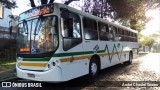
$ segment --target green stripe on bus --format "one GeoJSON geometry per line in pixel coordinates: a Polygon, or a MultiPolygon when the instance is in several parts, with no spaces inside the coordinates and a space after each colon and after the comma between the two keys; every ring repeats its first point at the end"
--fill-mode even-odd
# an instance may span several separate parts
{"type": "MultiPolygon", "coordinates": [[[[80,55],[93,54],[95,52],[91,51],[88,51],[84,52],[78,52],[64,53],[56,53],[52,56],[55,57],[62,57],[69,56],[80,55]]],[[[45,57],[43,58],[23,58],[23,61],[49,61],[51,57],[45,57]]],[[[101,50],[96,53],[101,53],[102,51],[103,50],[101,50]]],[[[105,51],[103,51],[103,52],[104,52],[105,51]]]]}
{"type": "Polygon", "coordinates": [[[23,61],[49,61],[51,57],[45,57],[43,58],[23,58],[23,61]]]}
{"type": "Polygon", "coordinates": [[[88,51],[84,52],[77,52],[65,53],[57,53],[52,56],[54,57],[63,57],[67,56],[80,55],[91,54],[95,53],[92,51],[88,51]]]}
{"type": "MultiPolygon", "coordinates": [[[[62,57],[69,56],[80,55],[93,54],[95,52],[91,51],[88,51],[84,52],[76,52],[64,53],[57,53],[52,56],[54,57],[62,57]]],[[[96,53],[104,53],[106,51],[104,50],[100,50],[96,53]]]]}

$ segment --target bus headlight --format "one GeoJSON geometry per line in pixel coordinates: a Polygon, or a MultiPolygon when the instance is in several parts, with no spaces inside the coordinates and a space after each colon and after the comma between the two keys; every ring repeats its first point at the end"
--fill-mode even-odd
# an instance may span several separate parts
{"type": "Polygon", "coordinates": [[[51,59],[46,66],[44,70],[45,71],[49,70],[55,67],[56,66],[58,66],[59,67],[61,63],[60,60],[56,59],[58,60],[55,60],[51,59]]]}
{"type": "Polygon", "coordinates": [[[44,70],[46,71],[51,69],[55,67],[54,66],[58,65],[55,63],[57,62],[52,61],[54,62],[49,62],[46,66],[46,68],[44,70]]]}
{"type": "Polygon", "coordinates": [[[49,64],[47,66],[49,70],[51,67],[51,65],[49,64]]]}
{"type": "Polygon", "coordinates": [[[57,64],[54,62],[52,62],[52,65],[55,66],[57,64]]]}

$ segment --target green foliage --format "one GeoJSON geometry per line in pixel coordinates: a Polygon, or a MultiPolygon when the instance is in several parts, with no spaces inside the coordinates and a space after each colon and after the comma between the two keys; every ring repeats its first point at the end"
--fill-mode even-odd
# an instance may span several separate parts
{"type": "Polygon", "coordinates": [[[17,63],[15,61],[11,61],[5,60],[7,61],[2,61],[0,62],[0,66],[8,66],[15,65],[17,63]]]}
{"type": "Polygon", "coordinates": [[[138,34],[138,38],[140,46],[145,46],[145,40],[146,36],[145,36],[140,33],[138,34]]]}
{"type": "Polygon", "coordinates": [[[5,7],[9,9],[16,8],[17,6],[16,7],[16,2],[13,0],[9,1],[11,0],[0,0],[0,1],[4,6],[5,4],[5,7]]]}
{"type": "Polygon", "coordinates": [[[16,19],[17,21],[19,17],[17,16],[12,15],[8,15],[9,18],[16,21],[16,19]]]}
{"type": "Polygon", "coordinates": [[[149,36],[141,35],[143,34],[139,33],[139,40],[140,46],[148,46],[151,51],[152,46],[155,44],[156,44],[156,39],[160,37],[160,35],[156,34],[153,34],[149,36]]]}
{"type": "Polygon", "coordinates": [[[147,37],[145,40],[145,45],[149,47],[149,49],[150,51],[152,47],[155,42],[154,38],[150,37],[147,37]]]}
{"type": "Polygon", "coordinates": [[[145,12],[150,9],[152,9],[158,7],[160,0],[93,0],[93,3],[92,0],[85,0],[84,3],[83,11],[90,13],[96,16],[98,16],[102,18],[106,18],[108,17],[114,20],[115,21],[117,21],[122,24],[126,26],[128,26],[139,31],[137,32],[139,32],[143,29],[145,25],[148,20],[145,15],[145,12]]]}
{"type": "Polygon", "coordinates": [[[154,34],[156,33],[152,34],[152,37],[155,38],[160,38],[160,34],[154,34]]]}

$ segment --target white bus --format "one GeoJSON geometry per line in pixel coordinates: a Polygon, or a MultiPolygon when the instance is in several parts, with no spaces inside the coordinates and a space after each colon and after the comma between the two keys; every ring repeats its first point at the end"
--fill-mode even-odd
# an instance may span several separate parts
{"type": "Polygon", "coordinates": [[[33,8],[20,14],[19,19],[17,38],[17,61],[16,65],[17,77],[30,80],[50,82],[62,82],[70,80],[88,74],[92,79],[97,75],[99,71],[106,68],[120,63],[124,63],[131,64],[133,56],[137,55],[139,46],[138,45],[137,31],[118,25],[100,18],[72,8],[66,5],[57,3],[52,3],[54,4],[49,4],[33,8]]]}

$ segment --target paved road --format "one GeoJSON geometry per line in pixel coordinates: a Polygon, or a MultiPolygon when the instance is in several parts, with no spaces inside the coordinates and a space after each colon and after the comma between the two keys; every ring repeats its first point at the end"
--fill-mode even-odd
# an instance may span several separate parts
{"type": "MultiPolygon", "coordinates": [[[[121,89],[122,90],[132,90],[139,89],[137,90],[146,89],[151,90],[151,89],[155,90],[156,89],[160,89],[160,88],[156,87],[140,87],[142,88],[136,87],[116,87],[123,84],[123,81],[159,81],[160,79],[160,53],[152,53],[141,57],[134,59],[132,65],[127,66],[129,65],[120,64],[106,69],[101,71],[99,74],[95,79],[91,80],[86,76],[79,78],[63,83],[59,84],[47,83],[42,83],[42,85],[46,85],[53,88],[57,88],[61,87],[62,88],[66,88],[70,87],[75,89],[85,89],[83,90],[90,89],[101,89],[99,88],[105,89],[103,88],[110,90],[112,89],[117,90],[121,89]],[[122,82],[120,82],[121,80],[122,82]],[[112,81],[114,82],[111,82],[112,81]],[[109,86],[111,87],[108,87],[109,86]]],[[[20,81],[27,81],[25,80],[17,80],[20,81]]],[[[14,88],[15,90],[17,89],[15,88],[14,88]]],[[[29,82],[28,80],[27,82],[29,82]]]]}

